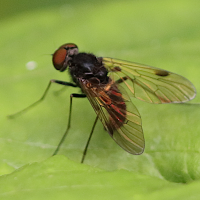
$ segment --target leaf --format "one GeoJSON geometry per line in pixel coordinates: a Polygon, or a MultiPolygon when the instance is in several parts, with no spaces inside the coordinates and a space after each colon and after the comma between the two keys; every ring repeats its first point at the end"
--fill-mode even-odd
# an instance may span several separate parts
{"type": "Polygon", "coordinates": [[[163,197],[163,193],[166,193],[168,198],[175,195],[179,199],[191,199],[191,189],[194,195],[192,197],[198,199],[199,195],[194,193],[198,193],[200,182],[190,183],[188,186],[169,182],[157,178],[136,173],[125,170],[119,170],[111,172],[106,171],[96,168],[71,161],[63,156],[55,156],[40,163],[33,163],[25,166],[8,175],[3,176],[0,180],[1,185],[0,194],[1,199],[9,200],[10,199],[36,199],[38,200],[46,198],[50,200],[56,199],[64,199],[68,198],[75,199],[103,199],[101,198],[110,199],[119,199],[126,198],[127,200],[132,199],[143,199],[147,198],[151,200],[156,199],[168,199],[163,197]]]}
{"type": "MultiPolygon", "coordinates": [[[[0,51],[1,55],[0,64],[0,95],[1,112],[0,119],[0,166],[1,182],[0,193],[1,199],[64,199],[68,198],[73,199],[102,199],[102,194],[110,199],[162,199],[199,199],[200,157],[200,129],[199,122],[200,114],[198,105],[152,105],[132,98],[141,115],[146,144],[145,151],[141,156],[133,156],[122,150],[104,130],[100,122],[97,125],[83,165],[80,164],[81,156],[96,115],[87,100],[73,100],[72,122],[70,131],[59,153],[65,156],[51,157],[67,126],[69,103],[69,94],[74,93],[80,93],[79,89],[68,88],[58,96],[54,95],[54,91],[59,91],[62,87],[53,84],[46,99],[39,105],[14,119],[7,119],[6,116],[25,108],[41,97],[50,79],[70,80],[66,73],[58,73],[53,69],[50,56],[58,46],[66,42],[75,42],[79,47],[80,51],[92,52],[99,56],[106,56],[136,62],[143,63],[177,73],[189,79],[195,86],[197,90],[197,96],[193,102],[200,102],[199,94],[199,36],[200,32],[196,19],[200,18],[199,7],[195,1],[168,1],[164,2],[154,0],[150,1],[96,1],[92,4],[83,2],[79,3],[71,3],[67,5],[55,4],[51,7],[43,6],[37,1],[39,9],[35,9],[24,12],[20,12],[14,16],[5,16],[0,25],[0,51]],[[30,61],[34,61],[38,64],[34,70],[28,70],[25,66],[30,61]]],[[[25,4],[13,1],[11,5],[16,9],[25,4]]]]}

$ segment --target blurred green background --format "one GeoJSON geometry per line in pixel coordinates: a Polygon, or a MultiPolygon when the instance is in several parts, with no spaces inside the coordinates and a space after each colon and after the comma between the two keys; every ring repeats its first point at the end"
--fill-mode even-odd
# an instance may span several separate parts
{"type": "Polygon", "coordinates": [[[104,130],[100,122],[98,123],[91,141],[84,165],[80,164],[83,149],[95,118],[95,114],[87,100],[75,99],[73,103],[72,126],[68,136],[57,156],[51,157],[67,126],[69,103],[69,94],[74,93],[80,90],[68,88],[59,95],[55,95],[62,87],[58,85],[53,85],[45,101],[30,111],[12,120],[8,120],[6,116],[26,107],[41,97],[50,79],[70,80],[67,73],[59,73],[52,68],[51,55],[61,44],[72,42],[77,44],[80,51],[91,52],[98,56],[112,57],[142,63],[172,71],[186,77],[196,86],[197,96],[192,102],[200,102],[199,91],[200,36],[200,2],[196,0],[170,0],[166,1],[152,0],[82,1],[47,0],[37,1],[10,1],[1,0],[0,12],[0,92],[1,96],[0,135],[0,169],[1,199],[56,199],[67,199],[85,199],[146,199],[198,199],[200,195],[199,191],[200,165],[200,128],[199,123],[200,113],[198,105],[153,105],[133,99],[142,117],[146,146],[144,154],[140,156],[133,156],[121,150],[104,130]],[[34,61],[36,68],[30,71],[26,66],[29,61],[34,61]]]}

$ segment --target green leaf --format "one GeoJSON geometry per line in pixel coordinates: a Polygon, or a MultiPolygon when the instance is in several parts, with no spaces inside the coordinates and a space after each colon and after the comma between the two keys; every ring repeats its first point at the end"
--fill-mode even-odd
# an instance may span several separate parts
{"type": "Polygon", "coordinates": [[[200,195],[194,193],[198,191],[199,181],[188,185],[183,185],[169,182],[154,177],[148,176],[138,173],[131,172],[126,170],[119,170],[111,172],[102,170],[68,160],[65,156],[55,156],[40,163],[33,163],[25,166],[8,175],[3,176],[0,181],[1,185],[0,194],[1,199],[35,199],[39,200],[44,198],[51,200],[58,198],[63,199],[69,198],[74,199],[81,199],[79,198],[88,199],[124,199],[122,198],[131,199],[168,199],[171,197],[177,197],[177,199],[190,199],[191,195],[191,188],[193,193],[192,197],[197,199],[200,195]],[[167,197],[163,197],[163,193],[167,193],[167,197]]]}
{"type": "Polygon", "coordinates": [[[53,69],[51,61],[51,54],[61,45],[68,42],[75,42],[81,51],[92,52],[96,55],[110,57],[147,64],[177,73],[189,79],[195,86],[197,90],[197,96],[192,102],[200,102],[199,91],[199,65],[200,61],[199,52],[199,39],[200,31],[197,20],[200,16],[198,3],[194,0],[162,1],[155,0],[145,1],[88,1],[81,2],[69,1],[67,5],[61,1],[35,1],[30,4],[22,2],[8,1],[8,12],[5,12],[6,4],[0,8],[2,17],[0,27],[0,51],[1,55],[0,64],[0,95],[1,110],[0,121],[0,178],[0,199],[83,199],[136,199],[140,200],[147,199],[197,199],[200,195],[199,189],[200,167],[200,128],[199,124],[200,114],[198,105],[179,104],[159,105],[150,104],[132,99],[141,114],[146,146],[145,151],[141,156],[133,156],[122,150],[105,131],[100,122],[97,123],[85,160],[85,164],[80,164],[82,153],[94,121],[95,114],[87,99],[74,99],[73,105],[71,129],[59,153],[63,155],[51,157],[67,127],[69,107],[69,94],[74,93],[79,93],[81,89],[67,88],[59,94],[55,92],[63,88],[58,85],[53,85],[44,101],[25,113],[13,119],[8,119],[6,116],[25,108],[40,98],[45,90],[50,79],[71,81],[67,73],[59,73],[53,69]],[[29,61],[34,61],[38,66],[33,70],[29,70],[25,67],[29,61]],[[12,9],[14,14],[9,14],[12,9]]]}

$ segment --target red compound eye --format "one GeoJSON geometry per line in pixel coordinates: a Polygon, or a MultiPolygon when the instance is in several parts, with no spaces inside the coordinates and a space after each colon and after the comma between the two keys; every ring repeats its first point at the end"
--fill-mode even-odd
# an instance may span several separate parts
{"type": "Polygon", "coordinates": [[[59,70],[63,67],[64,62],[67,55],[67,50],[63,48],[61,49],[59,49],[56,51],[55,52],[53,55],[53,64],[56,69],[59,70]]]}
{"type": "Polygon", "coordinates": [[[78,49],[77,45],[76,45],[72,43],[68,43],[66,44],[65,44],[61,46],[55,51],[53,55],[53,59],[52,59],[54,67],[58,70],[63,71],[67,68],[68,64],[68,61],[71,60],[71,57],[77,54],[78,54],[78,49]]]}

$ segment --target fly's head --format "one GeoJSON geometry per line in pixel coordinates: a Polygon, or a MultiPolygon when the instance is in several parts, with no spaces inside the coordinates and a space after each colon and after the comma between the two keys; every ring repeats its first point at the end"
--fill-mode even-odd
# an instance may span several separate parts
{"type": "Polygon", "coordinates": [[[69,65],[69,61],[73,59],[72,58],[73,56],[78,54],[78,49],[77,45],[76,45],[73,43],[67,43],[61,46],[54,52],[52,60],[54,66],[56,70],[59,70],[61,72],[65,71],[69,65]]]}

